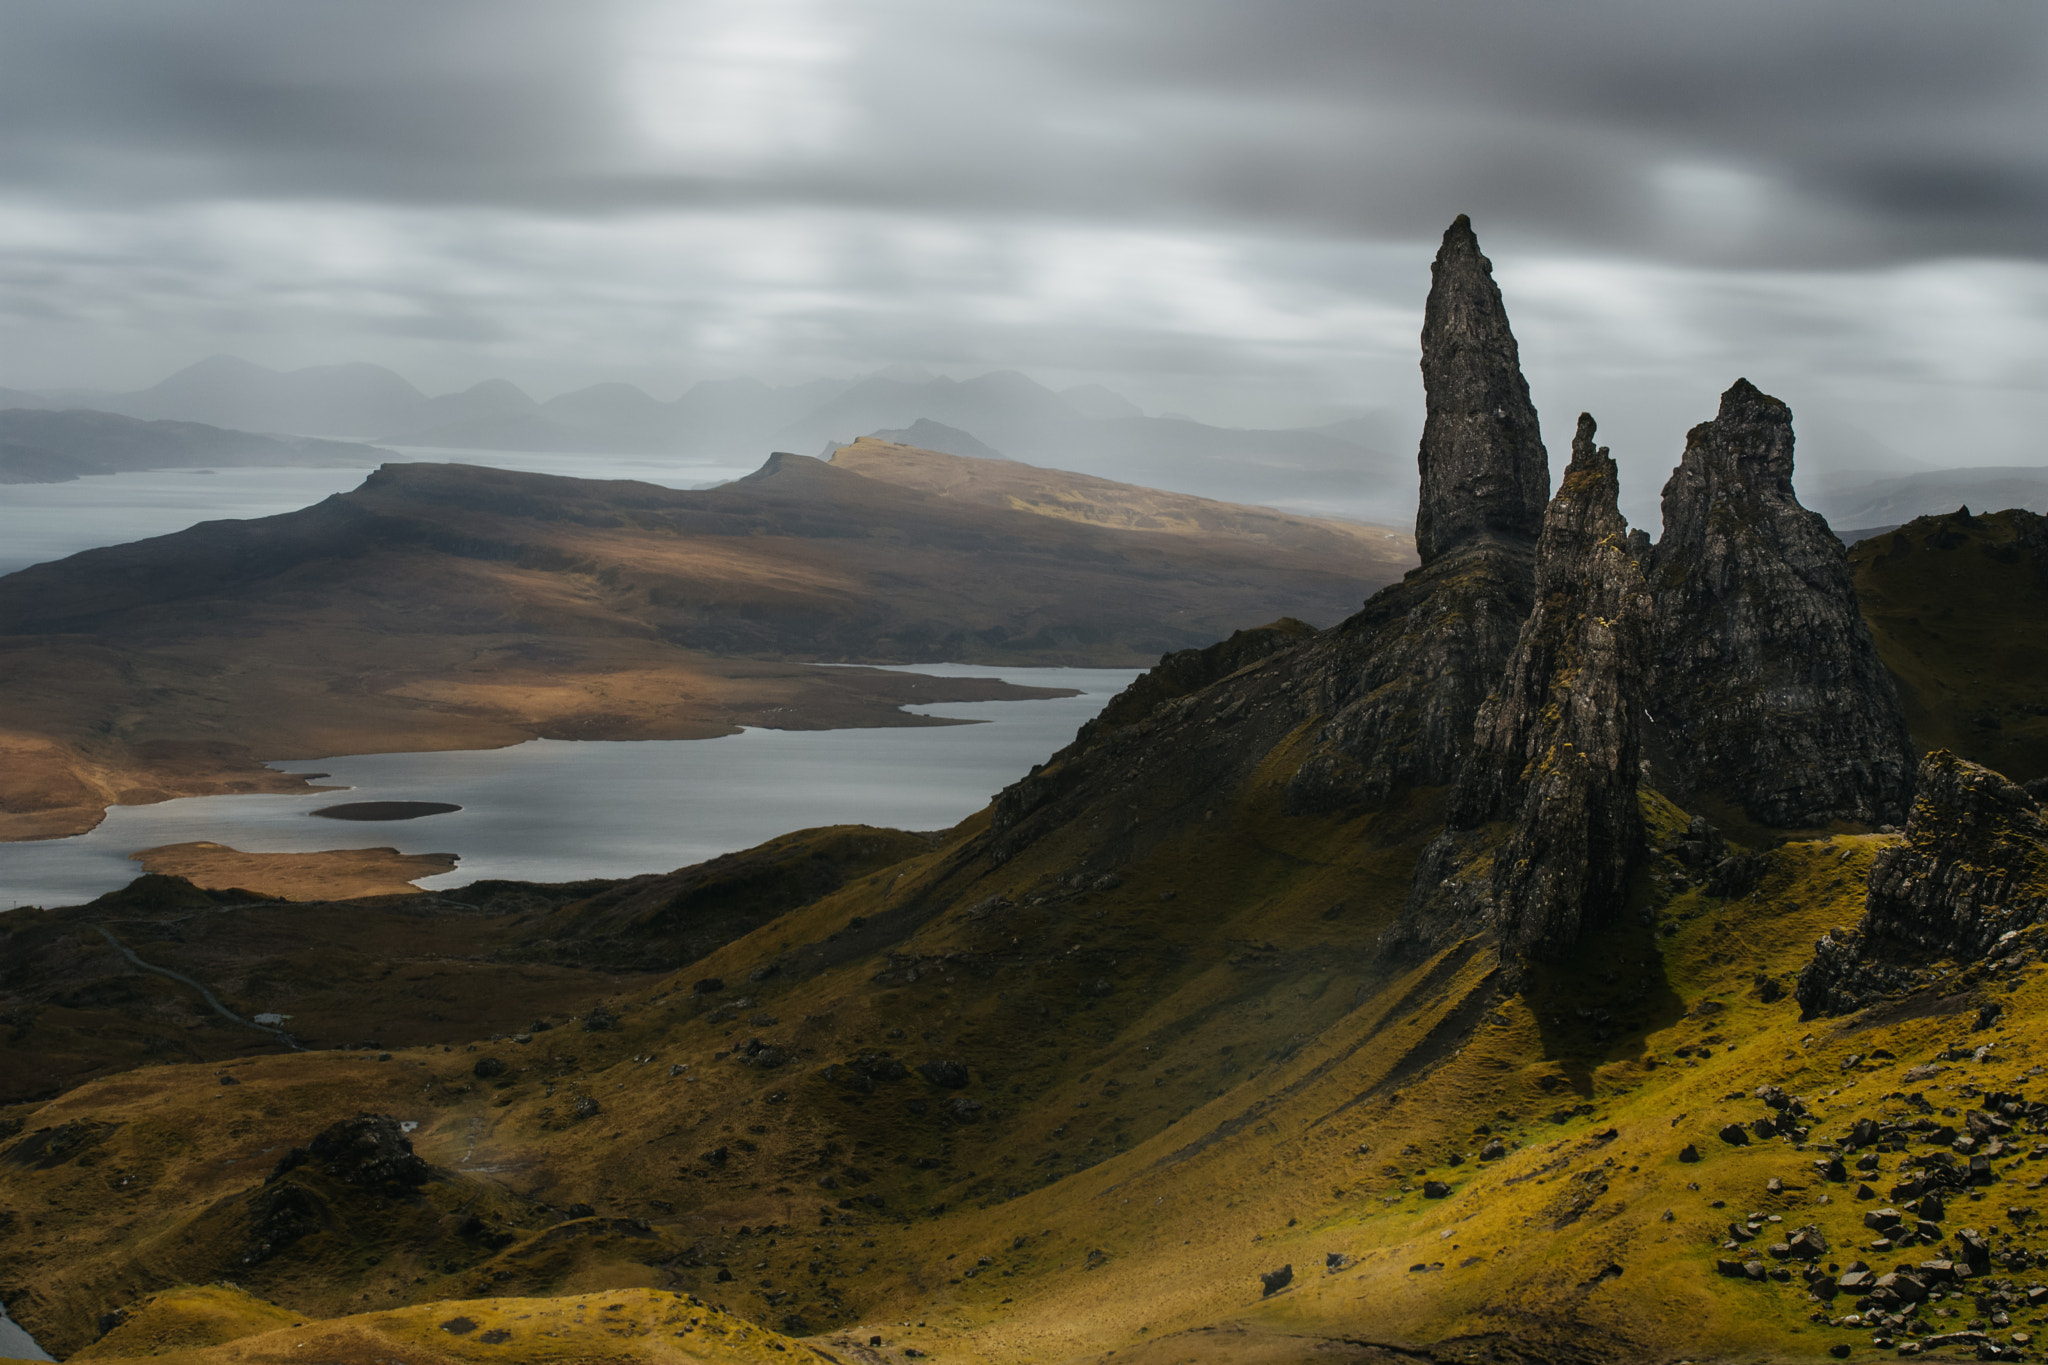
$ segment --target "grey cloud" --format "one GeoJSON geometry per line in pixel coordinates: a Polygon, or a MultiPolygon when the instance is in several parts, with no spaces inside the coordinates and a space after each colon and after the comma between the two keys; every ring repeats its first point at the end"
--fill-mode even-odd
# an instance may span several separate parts
{"type": "Polygon", "coordinates": [[[675,206],[807,205],[1185,224],[1361,239],[1427,239],[1460,209],[1484,216],[1496,241],[1517,240],[1742,264],[1865,263],[1935,253],[2048,254],[2048,158],[2037,130],[2048,125],[2048,9],[1982,1],[1929,7],[1855,0],[1662,7],[1621,0],[1354,3],[1350,0],[1130,0],[1112,7],[1072,0],[965,6],[913,0],[830,11],[851,29],[848,60],[819,78],[852,113],[855,132],[825,155],[788,153],[727,166],[652,154],[636,136],[620,90],[640,10],[622,3],[563,5],[550,0],[300,0],[85,0],[11,10],[0,60],[0,162],[16,183],[121,195],[251,194],[481,204],[580,216],[675,206]],[[1660,171],[1690,163],[1750,174],[1762,186],[1764,226],[1713,240],[1687,233],[1657,189],[1660,171]]]}

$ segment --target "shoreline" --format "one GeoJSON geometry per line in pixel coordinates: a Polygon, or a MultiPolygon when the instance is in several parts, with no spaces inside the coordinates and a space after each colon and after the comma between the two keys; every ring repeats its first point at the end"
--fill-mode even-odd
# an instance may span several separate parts
{"type": "Polygon", "coordinates": [[[760,843],[797,828],[846,823],[917,829],[950,828],[1060,747],[1138,673],[1138,669],[1087,670],[931,665],[955,674],[889,673],[901,710],[869,711],[862,725],[797,729],[788,724],[738,726],[720,745],[679,747],[628,740],[531,739],[488,749],[397,751],[299,761],[279,760],[269,771],[283,790],[235,793],[246,801],[128,804],[107,807],[93,833],[0,845],[5,909],[83,903],[151,872],[180,876],[213,890],[241,889],[300,901],[428,892],[476,880],[566,881],[657,873],[760,843]],[[377,808],[457,807],[426,818],[337,822],[313,817],[343,793],[341,805],[377,808]]]}
{"type": "Polygon", "coordinates": [[[186,726],[181,736],[153,735],[125,741],[17,721],[13,732],[0,731],[0,847],[84,836],[101,826],[112,809],[203,796],[306,793],[346,790],[316,784],[325,774],[284,773],[279,766],[393,754],[489,752],[541,739],[612,742],[724,738],[752,728],[803,731],[950,726],[975,722],[920,715],[906,707],[966,702],[1043,700],[1074,693],[980,676],[916,672],[918,668],[984,667],[949,663],[893,665],[689,658],[665,668],[634,667],[539,679],[508,669],[480,678],[406,680],[372,697],[291,696],[292,709],[259,711],[265,698],[252,699],[250,710],[280,743],[254,735],[221,734],[221,723],[186,726]],[[339,728],[350,731],[342,744],[291,743],[290,734],[339,728]],[[324,716],[318,701],[332,701],[355,715],[324,716]],[[574,705],[596,699],[610,704],[601,712],[574,705]]]}

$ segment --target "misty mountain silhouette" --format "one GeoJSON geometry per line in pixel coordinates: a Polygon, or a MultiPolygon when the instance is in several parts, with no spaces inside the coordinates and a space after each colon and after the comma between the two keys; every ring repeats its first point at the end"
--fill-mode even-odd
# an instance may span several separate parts
{"type": "Polygon", "coordinates": [[[1383,454],[1345,425],[1317,430],[1230,429],[1178,417],[1151,417],[1101,384],[1055,391],[1011,370],[956,381],[900,366],[856,380],[773,386],[749,379],[702,380],[673,402],[663,402],[630,384],[607,382],[538,402],[506,380],[489,380],[458,393],[430,397],[388,368],[360,363],[278,371],[230,356],[213,356],[138,392],[63,396],[0,393],[0,402],[21,407],[88,407],[143,418],[191,421],[244,430],[361,438],[431,448],[669,455],[750,464],[768,449],[814,450],[878,432],[906,431],[925,420],[965,433],[1012,459],[1228,501],[1281,505],[1378,521],[1404,522],[1414,510],[1407,458],[1383,454]]]}

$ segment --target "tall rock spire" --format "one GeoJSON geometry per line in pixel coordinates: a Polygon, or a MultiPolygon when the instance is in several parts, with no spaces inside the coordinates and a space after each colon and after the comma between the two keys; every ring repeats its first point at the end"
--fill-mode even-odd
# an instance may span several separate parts
{"type": "Polygon", "coordinates": [[[1471,744],[1475,714],[1500,676],[1531,606],[1535,544],[1548,491],[1548,463],[1502,301],[1467,218],[1461,215],[1448,229],[1435,264],[1422,337],[1422,368],[1429,410],[1419,455],[1421,483],[1416,537],[1422,565],[1371,599],[1340,631],[1356,645],[1357,668],[1331,671],[1316,686],[1312,702],[1325,721],[1314,733],[1308,755],[1288,786],[1289,799],[1300,810],[1387,802],[1406,786],[1445,786],[1456,782],[1471,744]]]}
{"type": "Polygon", "coordinates": [[[1618,511],[1618,473],[1607,448],[1594,445],[1594,419],[1580,415],[1569,469],[1545,514],[1536,555],[1536,602],[1496,687],[1478,711],[1471,749],[1448,811],[1447,832],[1425,851],[1400,937],[1430,943],[1485,929],[1498,934],[1504,952],[1537,959],[1557,959],[1577,942],[1583,929],[1610,917],[1623,904],[1629,872],[1642,840],[1637,791],[1640,768],[1642,699],[1649,666],[1651,599],[1625,520],[1618,511]]]}
{"type": "Polygon", "coordinates": [[[1460,214],[1447,229],[1433,266],[1421,340],[1427,415],[1419,452],[1420,494],[1415,541],[1424,566],[1475,538],[1493,537],[1524,544],[1533,542],[1541,526],[1550,485],[1547,457],[1503,301],[1467,216],[1460,214]]]}
{"type": "Polygon", "coordinates": [[[1650,579],[1656,602],[1655,658],[1649,703],[1663,755],[1659,780],[1681,804],[1703,796],[1731,802],[1761,825],[1815,828],[1837,820],[1876,825],[1903,820],[1914,787],[1913,755],[1897,693],[1860,615],[1843,548],[1822,517],[1800,506],[1792,488],[1793,433],[1790,407],[1740,378],[1722,397],[1718,416],[1689,431],[1684,456],[1663,490],[1664,533],[1655,550],[1650,579]]]}

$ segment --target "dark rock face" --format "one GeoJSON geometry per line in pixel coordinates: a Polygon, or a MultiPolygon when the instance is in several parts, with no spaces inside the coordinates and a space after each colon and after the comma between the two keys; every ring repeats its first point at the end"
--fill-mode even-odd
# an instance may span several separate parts
{"type": "Polygon", "coordinates": [[[1833,931],[1816,945],[1816,957],[1800,974],[1796,995],[1805,1017],[1842,1013],[1869,1005],[1889,991],[1915,984],[1917,967],[1942,958],[1973,961],[1995,953],[2002,935],[2048,917],[2048,819],[2036,799],[1998,774],[1939,749],[1921,760],[1916,798],[1903,842],[1882,851],[1872,864],[1864,919],[1858,932],[1833,931]]]}
{"type": "Polygon", "coordinates": [[[1138,721],[1169,702],[1198,691],[1252,663],[1313,637],[1317,629],[1293,618],[1283,617],[1267,626],[1236,631],[1225,640],[1203,648],[1178,651],[1163,656],[1158,663],[1112,699],[1105,708],[1080,728],[1075,741],[1084,747],[1118,729],[1138,721]]]}
{"type": "Polygon", "coordinates": [[[2036,800],[1998,773],[1937,750],[1921,761],[1917,796],[1903,843],[1881,852],[1872,865],[1865,931],[1870,940],[1911,953],[1974,959],[1988,953],[2005,931],[2038,921],[2048,910],[2048,822],[2036,800]]]}
{"type": "Polygon", "coordinates": [[[1485,928],[1497,933],[1506,952],[1539,959],[1556,958],[1573,946],[1584,928],[1611,915],[1623,903],[1629,871],[1643,838],[1637,795],[1641,747],[1639,715],[1649,662],[1651,599],[1618,506],[1618,473],[1606,448],[1594,445],[1594,420],[1582,414],[1565,478],[1547,510],[1536,556],[1535,605],[1496,688],[1479,710],[1470,752],[1448,811],[1446,833],[1433,843],[1419,864],[1404,935],[1429,944],[1485,928]],[[1503,841],[1478,832],[1497,821],[1513,822],[1503,841]],[[1468,873],[1491,854],[1488,871],[1468,873]]]}
{"type": "Polygon", "coordinates": [[[1427,397],[1427,415],[1419,455],[1421,487],[1415,539],[1424,566],[1476,539],[1492,536],[1527,546],[1537,536],[1549,490],[1547,458],[1501,295],[1467,217],[1460,214],[1445,232],[1433,269],[1422,334],[1422,366],[1427,397]]]}
{"type": "Polygon", "coordinates": [[[1655,659],[1649,702],[1681,800],[1705,794],[1730,801],[1765,826],[1804,827],[1838,820],[1877,825],[1902,819],[1912,791],[1911,748],[1895,688],[1876,653],[1857,606],[1843,548],[1821,517],[1801,507],[1792,490],[1793,440],[1791,409],[1740,379],[1723,395],[1718,417],[1691,430],[1683,458],[1663,490],[1664,535],[1655,548],[1650,578],[1655,597],[1655,659]]]}
{"type": "Polygon", "coordinates": [[[1533,557],[1529,552],[1483,541],[1410,573],[1404,581],[1375,595],[1357,616],[1333,629],[1330,654],[1345,656],[1305,678],[1307,712],[1327,717],[1289,788],[1290,802],[1300,810],[1317,810],[1386,802],[1404,785],[1444,786],[1456,782],[1471,743],[1473,720],[1512,651],[1533,599],[1533,557]]]}

